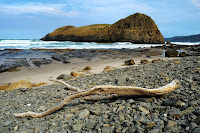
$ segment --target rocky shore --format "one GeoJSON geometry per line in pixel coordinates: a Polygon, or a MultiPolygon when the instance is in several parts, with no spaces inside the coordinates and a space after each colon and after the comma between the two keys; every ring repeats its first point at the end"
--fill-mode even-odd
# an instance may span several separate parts
{"type": "Polygon", "coordinates": [[[54,113],[41,118],[17,118],[13,116],[13,113],[17,113],[29,111],[42,112],[56,105],[62,101],[65,96],[72,92],[62,85],[56,84],[30,89],[21,89],[4,92],[0,92],[1,101],[0,104],[0,132],[4,133],[9,132],[18,132],[22,133],[35,132],[66,132],[70,133],[75,132],[88,132],[93,133],[97,132],[104,133],[120,132],[124,133],[129,132],[147,132],[151,133],[170,132],[185,132],[200,133],[200,56],[186,56],[175,60],[161,61],[155,63],[143,64],[136,66],[129,67],[87,76],[78,77],[67,81],[70,85],[85,89],[90,88],[94,86],[101,85],[136,86],[148,88],[156,88],[167,84],[174,79],[179,79],[181,82],[181,86],[171,93],[160,97],[143,97],[119,98],[111,100],[91,101],[86,101],[82,98],[74,100],[60,110],[54,113]]]}
{"type": "Polygon", "coordinates": [[[103,49],[96,50],[84,49],[80,50],[70,49],[33,49],[27,50],[13,49],[1,50],[0,53],[0,73],[10,71],[19,71],[21,67],[32,67],[36,66],[38,67],[42,67],[45,65],[55,63],[63,63],[65,64],[70,63],[70,59],[79,58],[87,61],[105,59],[115,59],[117,58],[122,59],[134,57],[149,57],[153,56],[168,57],[176,57],[195,56],[199,56],[200,54],[200,45],[178,45],[173,44],[169,45],[163,45],[150,48],[127,49],[121,49],[101,50],[103,49]]]}

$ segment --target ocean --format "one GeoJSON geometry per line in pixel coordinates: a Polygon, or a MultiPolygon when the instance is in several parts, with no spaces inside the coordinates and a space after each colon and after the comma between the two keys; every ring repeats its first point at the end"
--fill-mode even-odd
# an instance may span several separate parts
{"type": "MultiPolygon", "coordinates": [[[[8,39],[10,40],[3,39],[1,40],[0,41],[0,50],[9,49],[41,49],[39,48],[46,49],[120,49],[125,48],[132,49],[142,47],[140,48],[144,47],[159,46],[159,44],[133,44],[129,42],[122,42],[108,43],[104,43],[86,42],[80,42],[62,41],[44,41],[35,39],[29,40],[14,40],[8,39]]],[[[191,45],[200,44],[200,42],[191,43],[189,42],[174,42],[175,44],[184,45],[191,45]]]]}

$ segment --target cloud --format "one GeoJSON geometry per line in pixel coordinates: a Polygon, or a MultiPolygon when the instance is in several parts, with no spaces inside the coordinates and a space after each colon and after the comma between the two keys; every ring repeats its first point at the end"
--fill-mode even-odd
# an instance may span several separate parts
{"type": "Polygon", "coordinates": [[[70,6],[74,8],[82,14],[86,16],[100,16],[107,17],[105,16],[112,17],[110,16],[120,18],[124,16],[130,15],[134,13],[139,12],[147,14],[148,14],[155,10],[147,4],[143,2],[140,2],[136,0],[83,0],[69,0],[70,6]]]}
{"type": "Polygon", "coordinates": [[[197,7],[200,8],[200,0],[191,0],[192,4],[197,7]]]}
{"type": "Polygon", "coordinates": [[[65,11],[65,4],[51,4],[35,3],[26,3],[24,4],[0,4],[0,13],[3,14],[10,14],[14,15],[27,14],[37,14],[54,15],[59,15],[70,16],[77,15],[78,13],[77,11],[71,10],[65,11]]]}

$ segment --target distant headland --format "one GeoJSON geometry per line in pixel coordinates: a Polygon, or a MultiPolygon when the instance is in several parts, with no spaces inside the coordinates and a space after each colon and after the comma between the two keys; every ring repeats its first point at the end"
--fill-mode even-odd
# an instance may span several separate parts
{"type": "Polygon", "coordinates": [[[152,18],[144,14],[139,13],[135,13],[135,14],[129,16],[116,22],[116,23],[110,25],[108,24],[99,24],[84,26],[83,27],[67,26],[61,27],[43,37],[41,40],[48,41],[65,41],[86,42],[130,42],[140,44],[164,44],[164,40],[163,36],[155,23],[152,18]]]}
{"type": "Polygon", "coordinates": [[[166,41],[179,42],[200,42],[200,34],[196,35],[184,36],[177,36],[170,38],[165,38],[166,41]]]}

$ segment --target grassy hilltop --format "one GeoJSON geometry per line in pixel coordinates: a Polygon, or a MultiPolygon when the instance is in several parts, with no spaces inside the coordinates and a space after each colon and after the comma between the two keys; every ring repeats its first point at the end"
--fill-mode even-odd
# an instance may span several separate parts
{"type": "Polygon", "coordinates": [[[56,41],[70,41],[91,42],[122,42],[143,43],[164,43],[164,39],[157,26],[153,20],[148,16],[144,14],[138,13],[136,13],[118,21],[115,23],[110,25],[108,24],[99,24],[84,26],[83,27],[67,26],[61,27],[43,37],[42,40],[49,41],[55,40],[56,41]]]}

